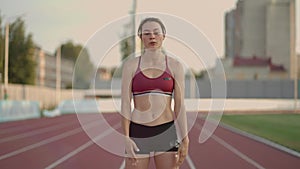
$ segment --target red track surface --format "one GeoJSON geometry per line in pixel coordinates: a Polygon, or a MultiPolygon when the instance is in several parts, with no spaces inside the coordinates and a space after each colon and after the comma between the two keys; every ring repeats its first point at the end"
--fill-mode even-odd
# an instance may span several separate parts
{"type": "MultiPolygon", "coordinates": [[[[111,128],[104,125],[106,121],[117,130],[115,131],[120,131],[120,117],[116,114],[104,114],[104,123],[99,120],[100,114],[90,114],[80,115],[81,122],[83,122],[86,130],[83,130],[75,114],[70,114],[52,118],[33,119],[20,121],[0,123],[0,168],[3,169],[36,169],[45,168],[82,169],[91,169],[95,168],[112,169],[118,169],[123,167],[123,158],[108,151],[102,148],[92,141],[90,137],[97,137],[109,146],[116,148],[114,145],[121,145],[122,140],[114,140],[108,139],[110,134],[111,128]],[[89,137],[84,131],[89,131],[89,137]]],[[[189,157],[182,166],[183,169],[193,168],[202,169],[252,169],[256,168],[279,169],[296,169],[300,168],[300,158],[294,156],[243,136],[232,132],[222,127],[218,127],[213,136],[203,144],[199,144],[198,139],[203,122],[204,121],[198,118],[189,134],[190,138],[190,144],[189,157]]],[[[153,158],[149,167],[154,169],[153,158]]]]}

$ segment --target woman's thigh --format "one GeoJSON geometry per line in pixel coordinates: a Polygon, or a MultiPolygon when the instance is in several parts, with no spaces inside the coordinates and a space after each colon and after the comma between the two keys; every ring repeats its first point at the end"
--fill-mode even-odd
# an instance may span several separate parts
{"type": "Polygon", "coordinates": [[[134,160],[131,158],[125,158],[125,168],[128,169],[148,169],[148,167],[150,159],[149,155],[137,155],[138,157],[134,160]]]}
{"type": "Polygon", "coordinates": [[[177,156],[176,158],[176,156],[177,152],[166,152],[162,153],[155,153],[154,160],[155,161],[156,169],[176,169],[177,156]]]}

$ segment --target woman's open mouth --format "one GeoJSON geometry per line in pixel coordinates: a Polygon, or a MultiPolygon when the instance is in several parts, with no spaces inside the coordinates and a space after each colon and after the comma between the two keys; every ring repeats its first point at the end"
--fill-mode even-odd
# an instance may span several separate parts
{"type": "Polygon", "coordinates": [[[155,42],[151,42],[149,44],[152,46],[154,46],[158,43],[155,42]]]}

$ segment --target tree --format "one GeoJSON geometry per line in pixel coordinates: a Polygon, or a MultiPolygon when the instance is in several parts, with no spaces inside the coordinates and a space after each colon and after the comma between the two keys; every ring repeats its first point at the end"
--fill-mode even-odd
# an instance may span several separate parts
{"type": "Polygon", "coordinates": [[[61,57],[64,58],[72,60],[75,64],[75,66],[73,78],[73,86],[71,87],[78,89],[86,89],[90,87],[90,83],[92,78],[92,73],[93,73],[95,69],[93,64],[91,63],[89,55],[88,50],[81,45],[79,44],[75,45],[72,41],[69,41],[61,45],[61,57]]]}
{"type": "Polygon", "coordinates": [[[130,22],[126,24],[125,23],[122,35],[120,36],[121,40],[120,45],[121,59],[123,60],[125,59],[132,54],[133,50],[133,41],[132,43],[133,37],[131,37],[136,35],[131,35],[132,31],[132,23],[130,22]]]}
{"type": "Polygon", "coordinates": [[[34,84],[35,82],[35,71],[36,63],[34,59],[34,43],[32,39],[32,35],[31,34],[27,35],[25,35],[25,25],[24,21],[20,18],[16,18],[18,19],[10,25],[9,40],[9,75],[9,82],[11,83],[28,84],[34,84]]]}
{"type": "Polygon", "coordinates": [[[5,41],[3,33],[3,30],[1,24],[2,26],[2,16],[0,12],[0,74],[2,74],[2,79],[0,79],[0,81],[3,81],[4,73],[4,47],[5,41]]]}
{"type": "Polygon", "coordinates": [[[71,41],[70,40],[65,43],[61,45],[62,58],[63,57],[67,59],[69,59],[75,62],[77,59],[80,53],[83,48],[80,44],[76,45],[71,41]]]}
{"type": "MultiPolygon", "coordinates": [[[[126,60],[129,56],[133,54],[133,44],[132,40],[134,35],[131,35],[132,30],[132,26],[130,22],[124,25],[124,27],[123,32],[120,37],[121,38],[120,45],[121,60],[123,61],[126,60]]],[[[114,69],[112,73],[115,76],[113,77],[118,77],[120,78],[122,74],[123,62],[122,62],[121,66],[117,69],[114,69]]]]}
{"type": "Polygon", "coordinates": [[[127,57],[131,55],[133,50],[132,47],[133,49],[132,44],[132,37],[124,37],[126,38],[122,39],[120,43],[121,53],[122,60],[126,59],[127,57]]]}
{"type": "Polygon", "coordinates": [[[200,79],[204,78],[204,71],[203,70],[197,71],[193,69],[192,68],[192,72],[196,79],[200,79]]]}

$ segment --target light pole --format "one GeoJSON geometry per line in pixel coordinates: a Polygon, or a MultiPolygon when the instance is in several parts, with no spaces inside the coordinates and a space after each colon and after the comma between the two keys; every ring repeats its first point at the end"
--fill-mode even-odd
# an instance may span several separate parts
{"type": "Polygon", "coordinates": [[[3,89],[2,86],[3,88],[2,81],[2,73],[0,73],[0,99],[1,101],[3,97],[2,93],[3,95],[2,91],[3,89]]]}
{"type": "Polygon", "coordinates": [[[61,46],[60,46],[57,51],[56,56],[56,104],[58,105],[60,101],[61,97],[61,46]]]}
{"type": "Polygon", "coordinates": [[[294,70],[295,68],[294,73],[295,71],[294,75],[295,73],[294,78],[294,113],[297,113],[297,109],[298,95],[298,58],[296,57],[298,57],[295,53],[295,57],[294,68],[295,66],[294,70]]]}
{"type": "Polygon", "coordinates": [[[7,95],[8,79],[8,65],[9,61],[8,63],[9,55],[9,24],[7,21],[5,28],[5,57],[4,72],[4,99],[7,99],[7,95]]]}
{"type": "Polygon", "coordinates": [[[132,18],[132,48],[133,46],[132,53],[134,57],[135,54],[136,45],[135,40],[135,22],[136,6],[136,2],[137,4],[136,0],[133,0],[132,9],[131,13],[132,17],[131,20],[132,18]]]}

